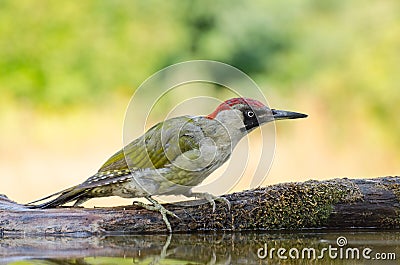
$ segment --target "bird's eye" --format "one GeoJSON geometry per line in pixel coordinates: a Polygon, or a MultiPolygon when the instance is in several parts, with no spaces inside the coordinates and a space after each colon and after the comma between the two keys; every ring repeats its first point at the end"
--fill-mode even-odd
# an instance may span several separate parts
{"type": "Polygon", "coordinates": [[[251,118],[254,117],[254,112],[252,111],[248,111],[247,110],[246,115],[251,118]]]}

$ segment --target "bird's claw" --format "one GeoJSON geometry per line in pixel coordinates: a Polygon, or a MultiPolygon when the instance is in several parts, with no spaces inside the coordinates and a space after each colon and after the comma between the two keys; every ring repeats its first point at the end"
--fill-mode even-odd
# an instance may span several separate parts
{"type": "MultiPolygon", "coordinates": [[[[219,202],[224,203],[226,204],[229,211],[231,210],[231,205],[230,201],[223,197],[216,197],[215,196],[214,201],[218,201],[219,202]]],[[[215,202],[214,203],[215,205],[215,202]]]]}
{"type": "Polygon", "coordinates": [[[209,193],[192,193],[188,194],[189,197],[194,196],[198,198],[201,198],[206,200],[211,204],[212,208],[212,212],[215,212],[216,208],[216,204],[215,201],[221,202],[226,204],[229,211],[231,210],[231,206],[230,202],[226,198],[222,197],[215,196],[209,193]]]}
{"type": "Polygon", "coordinates": [[[167,216],[168,215],[172,216],[180,220],[181,220],[176,214],[171,211],[168,210],[163,206],[155,200],[151,198],[146,198],[154,205],[149,205],[142,202],[135,202],[134,204],[151,211],[158,211],[162,216],[162,218],[166,226],[169,233],[172,233],[172,228],[167,216]]]}
{"type": "Polygon", "coordinates": [[[166,213],[164,214],[169,215],[178,219],[181,220],[181,218],[177,216],[174,212],[168,210],[162,206],[161,205],[160,211],[166,213]]]}
{"type": "Polygon", "coordinates": [[[229,201],[225,198],[221,197],[217,197],[213,196],[211,199],[207,199],[207,200],[212,206],[212,212],[214,213],[216,208],[216,204],[215,201],[222,202],[220,203],[225,203],[227,206],[229,212],[231,209],[231,205],[229,201]]]}

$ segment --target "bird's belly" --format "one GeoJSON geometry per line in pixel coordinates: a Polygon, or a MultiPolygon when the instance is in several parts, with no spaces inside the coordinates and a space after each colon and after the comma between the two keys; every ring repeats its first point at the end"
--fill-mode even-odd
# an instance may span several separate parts
{"type": "Polygon", "coordinates": [[[192,187],[197,185],[205,178],[198,172],[193,172],[182,170],[178,170],[176,171],[170,168],[164,168],[162,169],[147,169],[135,171],[130,181],[123,183],[122,187],[113,191],[113,195],[128,198],[139,197],[143,197],[151,195],[173,195],[186,194],[192,187]]]}
{"type": "Polygon", "coordinates": [[[112,189],[111,194],[111,195],[116,196],[118,196],[124,198],[138,198],[148,196],[149,194],[135,185],[135,183],[131,181],[123,183],[122,183],[112,189]]]}
{"type": "Polygon", "coordinates": [[[191,190],[194,187],[198,185],[216,169],[222,165],[229,157],[229,153],[219,153],[216,157],[217,159],[201,170],[185,170],[181,168],[173,166],[167,168],[151,169],[150,168],[133,171],[131,180],[123,184],[122,188],[114,190],[114,195],[126,198],[143,197],[151,195],[177,195],[184,194],[191,190]]]}

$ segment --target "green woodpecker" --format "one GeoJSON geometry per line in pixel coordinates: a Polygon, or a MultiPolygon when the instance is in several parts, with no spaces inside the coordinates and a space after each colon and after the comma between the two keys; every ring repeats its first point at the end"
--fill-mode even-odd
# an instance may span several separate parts
{"type": "Polygon", "coordinates": [[[192,192],[192,188],[198,185],[214,171],[228,160],[234,148],[241,139],[260,125],[276,120],[303,118],[308,115],[294,112],[271,109],[257,100],[246,98],[234,98],[224,102],[217,107],[215,111],[206,116],[184,116],[168,119],[153,126],[143,135],[130,143],[107,160],[97,173],[82,183],[28,204],[32,208],[51,208],[75,201],[74,206],[78,206],[89,199],[96,197],[117,196],[128,198],[145,198],[153,204],[137,203],[147,209],[160,212],[169,232],[173,231],[166,215],[176,216],[151,197],[155,195],[181,195],[206,199],[215,211],[215,200],[225,202],[230,208],[230,203],[226,199],[214,196],[208,193],[198,193],[192,192]],[[48,199],[59,194],[59,196],[51,200],[38,205],[31,204],[48,199]]]}

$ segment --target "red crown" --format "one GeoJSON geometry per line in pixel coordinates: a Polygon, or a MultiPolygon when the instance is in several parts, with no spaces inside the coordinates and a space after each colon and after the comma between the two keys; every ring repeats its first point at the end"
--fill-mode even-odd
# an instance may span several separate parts
{"type": "Polygon", "coordinates": [[[248,98],[233,98],[228,100],[227,100],[220,104],[215,110],[215,111],[208,115],[206,117],[210,119],[214,119],[220,111],[225,110],[227,110],[237,105],[247,105],[254,108],[261,107],[265,107],[265,105],[259,101],[254,99],[248,98]]]}

